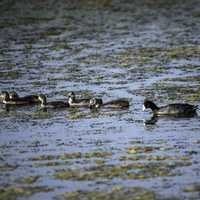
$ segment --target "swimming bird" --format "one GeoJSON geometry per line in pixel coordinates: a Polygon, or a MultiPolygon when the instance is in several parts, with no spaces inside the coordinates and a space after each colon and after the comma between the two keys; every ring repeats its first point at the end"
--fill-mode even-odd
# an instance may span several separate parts
{"type": "Polygon", "coordinates": [[[38,95],[29,95],[21,97],[14,91],[13,91],[9,93],[9,96],[10,100],[15,101],[28,101],[30,103],[39,103],[40,102],[38,98],[38,95]]]}
{"type": "MultiPolygon", "coordinates": [[[[68,102],[71,108],[72,107],[89,107],[90,105],[90,98],[88,98],[76,99],[75,93],[74,92],[70,92],[68,95],[68,102]]],[[[102,100],[103,99],[96,99],[100,102],[103,103],[102,100]]]]}
{"type": "Polygon", "coordinates": [[[44,108],[54,108],[52,109],[61,108],[66,108],[70,106],[68,102],[61,101],[57,101],[47,102],[46,96],[44,94],[40,94],[39,93],[38,98],[41,103],[41,107],[44,108]]]}
{"type": "Polygon", "coordinates": [[[0,94],[0,103],[3,103],[4,95],[5,92],[8,92],[6,91],[1,91],[0,94]]]}
{"type": "Polygon", "coordinates": [[[10,99],[9,93],[7,91],[3,91],[1,94],[2,102],[7,105],[27,105],[33,103],[27,100],[28,99],[24,99],[22,98],[23,99],[18,98],[14,99],[10,99]]]}
{"type": "Polygon", "coordinates": [[[143,111],[149,108],[152,110],[154,115],[170,115],[185,116],[192,115],[196,114],[196,109],[197,111],[198,106],[185,103],[179,103],[171,104],[160,107],[159,107],[153,102],[149,100],[145,100],[143,106],[143,111]]]}
{"type": "Polygon", "coordinates": [[[129,101],[124,99],[118,99],[109,101],[104,103],[95,98],[92,98],[90,101],[90,103],[89,107],[92,108],[101,108],[99,107],[108,108],[119,109],[128,108],[129,106],[129,101]]]}

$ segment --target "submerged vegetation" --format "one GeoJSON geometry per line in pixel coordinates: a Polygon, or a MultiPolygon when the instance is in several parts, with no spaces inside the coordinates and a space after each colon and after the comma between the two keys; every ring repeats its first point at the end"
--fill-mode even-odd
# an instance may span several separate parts
{"type": "Polygon", "coordinates": [[[152,200],[156,199],[156,197],[155,193],[144,188],[136,187],[123,188],[123,187],[119,185],[120,186],[116,185],[118,186],[114,186],[111,191],[106,192],[98,191],[83,191],[67,192],[59,196],[58,195],[58,199],[77,200],[85,199],[86,200],[103,200],[101,199],[107,200],[111,199],[116,200],[126,199],[127,200],[152,200]]]}
{"type": "Polygon", "coordinates": [[[6,200],[4,199],[14,200],[18,199],[20,197],[28,197],[35,193],[42,192],[48,192],[53,190],[47,187],[42,187],[36,186],[38,187],[12,187],[0,188],[0,200],[6,200]]]}

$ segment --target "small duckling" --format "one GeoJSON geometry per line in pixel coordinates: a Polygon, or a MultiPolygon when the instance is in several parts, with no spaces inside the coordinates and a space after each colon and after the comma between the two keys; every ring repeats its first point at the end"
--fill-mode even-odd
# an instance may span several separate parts
{"type": "Polygon", "coordinates": [[[153,111],[153,114],[158,116],[159,115],[165,115],[182,116],[188,116],[195,115],[197,110],[198,106],[193,105],[185,103],[180,103],[170,104],[165,106],[159,107],[154,103],[152,101],[146,100],[145,99],[143,106],[143,111],[149,108],[153,111]]]}
{"type": "MultiPolygon", "coordinates": [[[[68,95],[68,102],[70,105],[70,107],[89,107],[90,105],[90,98],[80,99],[76,99],[75,93],[74,92],[70,92],[68,95]]],[[[97,100],[102,102],[102,100],[100,99],[97,100]]]]}
{"type": "Polygon", "coordinates": [[[99,99],[94,98],[90,99],[89,106],[89,108],[94,109],[100,108],[101,107],[103,103],[101,99],[101,101],[97,100],[99,99]]]}
{"type": "Polygon", "coordinates": [[[47,102],[46,97],[44,94],[40,94],[39,96],[38,94],[38,98],[41,103],[41,107],[44,108],[54,108],[52,109],[61,108],[65,108],[69,107],[69,103],[68,102],[58,101],[47,102]]]}
{"type": "Polygon", "coordinates": [[[28,95],[23,97],[19,97],[19,95],[14,91],[13,91],[9,93],[9,96],[10,100],[15,101],[19,101],[17,100],[24,101],[28,101],[30,103],[39,103],[40,102],[38,98],[38,95],[28,95]]]}
{"type": "Polygon", "coordinates": [[[2,99],[2,102],[7,105],[27,105],[31,103],[30,101],[23,99],[19,99],[21,98],[17,99],[12,99],[14,100],[10,99],[9,93],[5,91],[4,92],[3,91],[1,95],[2,99]]]}
{"type": "Polygon", "coordinates": [[[5,92],[8,92],[6,91],[1,91],[0,96],[0,103],[3,103],[4,95],[5,92]]]}
{"type": "Polygon", "coordinates": [[[120,99],[109,101],[105,103],[103,103],[94,98],[93,97],[90,101],[90,106],[88,107],[93,108],[101,108],[99,107],[114,109],[121,109],[128,108],[129,106],[129,101],[128,101],[124,99],[120,99]]]}

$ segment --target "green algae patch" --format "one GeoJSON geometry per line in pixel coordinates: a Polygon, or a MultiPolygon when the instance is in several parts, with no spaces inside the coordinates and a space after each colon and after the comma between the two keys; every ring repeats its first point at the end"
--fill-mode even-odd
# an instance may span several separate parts
{"type": "Polygon", "coordinates": [[[193,91],[191,91],[193,92],[188,95],[184,97],[185,100],[193,102],[196,101],[198,102],[200,98],[200,87],[196,87],[198,88],[193,91]]]}
{"type": "Polygon", "coordinates": [[[131,161],[141,160],[145,161],[143,160],[150,161],[162,161],[169,160],[173,160],[177,161],[175,160],[187,161],[191,159],[190,157],[186,156],[177,157],[177,156],[160,155],[154,155],[148,156],[144,155],[140,156],[142,155],[138,156],[123,156],[119,157],[119,160],[122,161],[130,160],[131,161]]]}
{"type": "Polygon", "coordinates": [[[196,184],[194,185],[193,185],[185,187],[183,191],[186,192],[200,192],[200,184],[196,184]]]}
{"type": "Polygon", "coordinates": [[[77,152],[69,153],[65,153],[59,157],[59,158],[63,160],[67,159],[71,159],[86,158],[102,158],[110,156],[112,156],[112,153],[111,152],[103,151],[95,151],[91,152],[87,152],[85,153],[77,152]]]}
{"type": "Polygon", "coordinates": [[[105,163],[105,161],[103,160],[95,160],[95,163],[98,165],[104,165],[105,163]]]}
{"type": "Polygon", "coordinates": [[[153,152],[155,150],[160,149],[158,147],[154,147],[148,146],[145,147],[141,146],[131,146],[133,147],[129,147],[128,146],[127,151],[129,154],[144,153],[153,152]]]}
{"type": "Polygon", "coordinates": [[[185,57],[192,57],[199,56],[200,54],[200,47],[198,46],[192,46],[188,47],[179,47],[175,48],[167,49],[166,55],[170,58],[172,59],[176,58],[185,57]]]}
{"type": "Polygon", "coordinates": [[[30,158],[31,161],[44,161],[48,160],[46,161],[53,160],[65,160],[72,159],[87,158],[85,159],[94,158],[105,158],[113,155],[111,154],[113,153],[106,151],[91,151],[93,152],[88,152],[84,153],[78,152],[66,153],[59,155],[40,155],[30,158]]]}
{"type": "Polygon", "coordinates": [[[32,118],[37,119],[45,119],[53,117],[51,116],[53,115],[49,112],[41,110],[40,110],[36,112],[33,112],[31,115],[32,118]]]}
{"type": "Polygon", "coordinates": [[[49,28],[42,33],[41,32],[41,37],[54,36],[59,35],[66,30],[65,29],[64,27],[51,27],[49,28]]]}
{"type": "Polygon", "coordinates": [[[99,178],[106,179],[120,178],[123,179],[144,179],[149,178],[156,177],[175,176],[180,174],[174,174],[173,171],[175,168],[185,166],[191,165],[191,163],[183,162],[165,163],[159,162],[155,163],[153,162],[151,163],[135,162],[133,163],[117,165],[102,165],[104,164],[94,166],[87,169],[72,169],[62,170],[55,173],[54,176],[56,179],[67,180],[94,180],[99,178]]]}
{"type": "Polygon", "coordinates": [[[62,160],[69,159],[77,159],[82,157],[82,156],[81,152],[74,152],[72,153],[65,153],[62,155],[58,157],[62,160]]]}
{"type": "Polygon", "coordinates": [[[28,197],[35,193],[44,192],[49,192],[53,190],[53,189],[46,187],[8,187],[6,188],[0,188],[0,200],[9,200],[7,199],[11,200],[15,200],[20,197],[28,197]]]}
{"type": "Polygon", "coordinates": [[[150,66],[152,67],[148,66],[150,67],[146,67],[144,70],[145,73],[152,72],[157,73],[161,73],[165,72],[165,70],[164,66],[150,66]]]}
{"type": "Polygon", "coordinates": [[[111,152],[103,151],[96,151],[92,152],[89,152],[84,155],[85,158],[90,158],[94,157],[101,158],[105,157],[112,156],[112,153],[111,152]]]}
{"type": "Polygon", "coordinates": [[[21,77],[21,75],[19,71],[8,71],[6,72],[0,72],[0,77],[8,79],[16,79],[20,77],[21,77]]]}
{"type": "Polygon", "coordinates": [[[88,200],[119,200],[123,199],[130,200],[152,200],[156,199],[156,196],[154,192],[146,189],[145,188],[135,187],[124,188],[120,186],[115,186],[109,191],[81,191],[67,192],[62,194],[61,197],[62,199],[73,200],[83,200],[81,199],[88,200]]]}
{"type": "Polygon", "coordinates": [[[6,164],[4,165],[0,165],[0,170],[1,172],[6,171],[12,171],[16,169],[18,167],[16,166],[6,164]]]}
{"type": "Polygon", "coordinates": [[[170,81],[178,81],[182,82],[191,81],[195,81],[200,82],[200,76],[196,75],[194,76],[187,76],[181,77],[171,78],[167,78],[163,80],[170,81]]]}
{"type": "Polygon", "coordinates": [[[87,116],[91,114],[88,112],[83,113],[85,112],[75,112],[73,113],[69,113],[71,114],[66,117],[71,120],[75,120],[84,118],[89,117],[87,116]]]}
{"type": "Polygon", "coordinates": [[[52,167],[64,165],[67,165],[68,164],[67,160],[66,162],[62,162],[52,161],[51,162],[41,163],[37,163],[33,165],[36,167],[52,167]]]}
{"type": "Polygon", "coordinates": [[[196,12],[192,12],[192,16],[194,17],[198,17],[196,18],[200,17],[200,11],[194,11],[196,12]]]}
{"type": "Polygon", "coordinates": [[[33,157],[29,160],[36,161],[49,160],[54,160],[55,158],[55,156],[51,155],[39,155],[34,157],[33,157]]]}
{"type": "Polygon", "coordinates": [[[28,176],[26,177],[25,177],[19,180],[18,182],[22,184],[32,184],[36,182],[40,177],[41,176],[28,176]]]}
{"type": "Polygon", "coordinates": [[[158,92],[160,99],[167,101],[165,100],[167,99],[173,101],[173,102],[176,101],[180,99],[181,101],[188,96],[191,95],[195,94],[195,90],[192,86],[188,85],[179,84],[175,83],[171,83],[171,82],[166,83],[166,81],[158,81],[154,83],[153,83],[151,87],[149,88],[148,89],[156,91],[157,94],[158,92]]]}

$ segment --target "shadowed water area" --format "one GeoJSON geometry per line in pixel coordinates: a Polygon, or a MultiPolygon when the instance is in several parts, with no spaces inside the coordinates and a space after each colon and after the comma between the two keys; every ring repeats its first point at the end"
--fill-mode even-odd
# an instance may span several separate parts
{"type": "Polygon", "coordinates": [[[151,119],[152,112],[142,112],[142,105],[145,98],[151,99],[159,105],[163,105],[176,102],[200,105],[200,1],[196,0],[187,1],[181,0],[123,0],[101,0],[21,1],[5,0],[0,2],[0,90],[16,91],[21,96],[38,93],[43,93],[47,95],[48,100],[65,100],[69,91],[74,91],[80,97],[98,97],[106,101],[123,97],[127,98],[130,102],[130,108],[123,110],[101,109],[97,111],[91,111],[87,108],[71,108],[55,110],[41,111],[40,105],[13,107],[7,112],[4,106],[0,103],[0,200],[28,199],[33,200],[43,199],[72,200],[98,200],[102,199],[125,200],[187,199],[192,200],[200,199],[200,112],[194,117],[175,118],[169,117],[161,117],[157,119],[151,119]]]}

